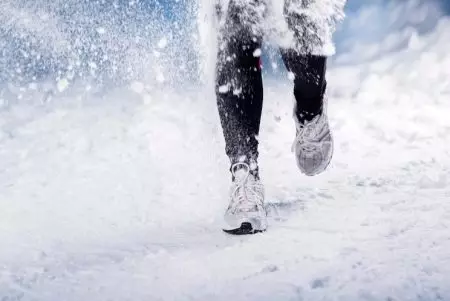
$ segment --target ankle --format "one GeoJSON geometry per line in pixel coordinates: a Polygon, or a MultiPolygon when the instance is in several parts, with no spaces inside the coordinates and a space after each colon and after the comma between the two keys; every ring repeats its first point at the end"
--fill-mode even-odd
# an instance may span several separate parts
{"type": "Polygon", "coordinates": [[[322,114],[323,113],[323,109],[321,108],[315,111],[299,110],[294,111],[295,117],[300,124],[303,124],[307,122],[311,121],[317,116],[322,114]]]}

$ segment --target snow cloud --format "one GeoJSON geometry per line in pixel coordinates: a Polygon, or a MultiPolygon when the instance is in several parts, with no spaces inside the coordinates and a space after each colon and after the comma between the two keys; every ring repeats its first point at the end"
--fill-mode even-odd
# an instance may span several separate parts
{"type": "Polygon", "coordinates": [[[407,46],[410,39],[417,35],[424,34],[433,30],[439,22],[439,20],[445,16],[443,2],[436,0],[414,0],[392,1],[376,0],[378,1],[372,1],[368,4],[357,4],[356,1],[349,1],[347,9],[347,17],[340,30],[336,33],[335,38],[339,54],[336,60],[339,63],[351,64],[378,58],[386,53],[401,49],[407,46]]]}

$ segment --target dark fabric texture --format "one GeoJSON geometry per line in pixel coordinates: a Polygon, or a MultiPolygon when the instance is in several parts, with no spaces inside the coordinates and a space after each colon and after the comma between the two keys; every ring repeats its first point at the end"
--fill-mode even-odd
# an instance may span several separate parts
{"type": "MultiPolygon", "coordinates": [[[[244,5],[240,4],[242,0],[230,0],[227,12],[220,11],[221,18],[225,18],[219,36],[219,48],[216,69],[216,92],[218,109],[226,145],[226,152],[232,164],[237,162],[256,163],[258,158],[258,139],[263,103],[263,85],[261,71],[260,55],[263,36],[259,27],[261,15],[259,9],[261,1],[255,0],[244,5]]],[[[282,57],[287,69],[294,74],[295,113],[301,122],[310,120],[322,112],[324,95],[326,87],[325,75],[327,57],[301,53],[295,49],[280,49],[282,57]]],[[[294,30],[303,20],[295,15],[286,15],[288,24],[292,24],[294,30]],[[298,18],[293,21],[288,18],[298,18]]],[[[257,174],[257,168],[253,172],[257,174]]]]}

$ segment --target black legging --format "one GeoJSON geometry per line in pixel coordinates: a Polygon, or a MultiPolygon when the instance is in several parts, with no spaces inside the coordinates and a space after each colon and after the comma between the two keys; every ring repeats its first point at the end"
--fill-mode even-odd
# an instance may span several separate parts
{"type": "MultiPolygon", "coordinates": [[[[259,132],[263,100],[263,87],[260,62],[260,50],[262,42],[262,32],[258,27],[259,17],[257,9],[260,4],[261,0],[247,0],[247,5],[237,4],[239,0],[230,0],[227,12],[221,16],[226,21],[220,32],[218,56],[216,70],[216,91],[218,108],[226,144],[226,153],[229,157],[232,164],[243,160],[247,163],[256,162],[258,157],[258,143],[257,136],[259,132]]],[[[295,49],[281,49],[282,58],[288,70],[295,75],[294,84],[294,94],[296,102],[296,114],[300,121],[310,120],[322,111],[324,94],[326,86],[325,76],[326,66],[326,57],[306,54],[295,49]]],[[[293,14],[285,14],[289,26],[299,43],[311,43],[309,36],[305,42],[304,34],[297,30],[304,20],[301,16],[293,14]]]]}

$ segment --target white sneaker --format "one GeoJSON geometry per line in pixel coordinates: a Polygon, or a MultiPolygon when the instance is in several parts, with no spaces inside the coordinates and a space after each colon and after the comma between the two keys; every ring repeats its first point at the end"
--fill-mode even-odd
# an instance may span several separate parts
{"type": "Polygon", "coordinates": [[[295,153],[298,168],[306,175],[313,176],[323,172],[328,166],[331,160],[333,153],[333,141],[326,113],[322,113],[308,122],[300,123],[296,116],[294,114],[294,118],[296,125],[296,137],[293,144],[292,149],[295,153]]]}
{"type": "Polygon", "coordinates": [[[250,173],[250,168],[248,164],[244,163],[237,163],[232,166],[233,182],[230,191],[230,203],[224,217],[225,225],[223,229],[225,232],[236,235],[251,234],[264,231],[267,229],[267,214],[264,205],[264,188],[259,179],[250,173]]]}

